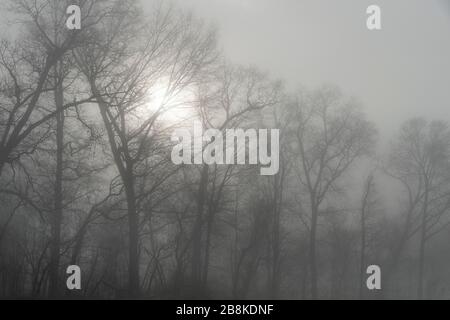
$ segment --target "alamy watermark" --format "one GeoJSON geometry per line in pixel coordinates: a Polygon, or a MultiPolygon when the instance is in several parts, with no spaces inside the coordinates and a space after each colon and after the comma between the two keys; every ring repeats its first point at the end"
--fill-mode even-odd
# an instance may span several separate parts
{"type": "Polygon", "coordinates": [[[80,30],[81,28],[81,10],[79,6],[77,5],[71,5],[67,7],[66,12],[69,16],[66,21],[66,25],[67,29],[72,30],[80,30]]]}
{"type": "Polygon", "coordinates": [[[260,175],[274,175],[278,173],[279,167],[279,129],[227,129],[223,132],[217,129],[208,129],[203,132],[203,126],[199,121],[195,121],[192,130],[182,128],[176,129],[173,133],[171,138],[173,142],[177,142],[172,151],[171,156],[172,162],[177,165],[184,164],[215,164],[260,165],[260,175]]]}
{"type": "MultiPolygon", "coordinates": [[[[366,21],[366,25],[369,30],[381,30],[381,8],[377,5],[371,5],[366,8],[366,13],[368,16],[366,21]]],[[[66,27],[70,30],[81,30],[81,8],[77,5],[71,5],[67,7],[66,12],[69,16],[66,21],[66,27]]]]}

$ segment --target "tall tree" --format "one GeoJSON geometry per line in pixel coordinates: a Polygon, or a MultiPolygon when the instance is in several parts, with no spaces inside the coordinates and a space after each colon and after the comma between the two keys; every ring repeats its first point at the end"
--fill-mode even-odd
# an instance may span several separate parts
{"type": "MultiPolygon", "coordinates": [[[[219,64],[218,68],[214,69],[208,80],[199,86],[199,102],[196,110],[204,130],[213,129],[225,136],[227,129],[250,126],[249,116],[256,117],[267,109],[274,107],[281,101],[281,82],[272,80],[265,74],[256,69],[237,66],[224,62],[219,64]]],[[[198,288],[197,294],[204,295],[208,274],[212,228],[218,212],[225,197],[224,195],[228,185],[235,183],[239,170],[229,165],[222,169],[220,165],[203,163],[199,168],[198,187],[196,197],[196,204],[197,210],[192,233],[192,256],[191,260],[192,274],[192,281],[198,288]]],[[[210,141],[203,141],[202,146],[202,151],[209,145],[210,141]]],[[[225,148],[225,152],[235,151],[225,148]]],[[[236,150],[240,150],[241,146],[238,146],[236,150]]]]}
{"type": "Polygon", "coordinates": [[[93,44],[76,52],[78,66],[88,82],[90,90],[97,101],[101,117],[106,130],[113,158],[123,183],[127,203],[129,260],[129,291],[131,296],[135,297],[139,295],[140,286],[139,267],[139,242],[140,208],[137,207],[136,180],[138,164],[145,160],[159,118],[174,106],[173,99],[196,81],[202,72],[215,58],[215,38],[213,32],[204,28],[202,24],[185,15],[163,5],[157,6],[148,20],[142,17],[140,7],[132,1],[116,2],[115,11],[97,32],[98,38],[93,44]],[[153,96],[162,94],[162,98],[151,101],[153,96]]]}
{"type": "Polygon", "coordinates": [[[424,296],[424,286],[426,251],[426,244],[428,240],[446,228],[449,223],[448,217],[450,201],[450,178],[448,174],[450,162],[450,130],[447,124],[441,121],[429,122],[420,118],[415,118],[408,121],[402,126],[400,134],[395,143],[392,152],[390,161],[393,171],[393,176],[399,179],[408,190],[408,194],[415,193],[414,200],[410,200],[411,208],[408,212],[405,227],[405,236],[406,240],[417,234],[419,243],[418,252],[417,298],[421,300],[424,296]]]}
{"type": "Polygon", "coordinates": [[[290,111],[293,119],[291,126],[296,138],[295,151],[298,156],[298,174],[301,190],[306,192],[310,212],[309,241],[309,262],[311,285],[311,299],[319,298],[318,290],[317,244],[317,230],[320,213],[321,205],[330,193],[337,190],[339,180],[348,170],[355,161],[371,153],[374,145],[375,131],[373,124],[366,120],[355,101],[344,97],[336,88],[325,87],[311,92],[302,92],[298,94],[292,103],[290,111]]]}

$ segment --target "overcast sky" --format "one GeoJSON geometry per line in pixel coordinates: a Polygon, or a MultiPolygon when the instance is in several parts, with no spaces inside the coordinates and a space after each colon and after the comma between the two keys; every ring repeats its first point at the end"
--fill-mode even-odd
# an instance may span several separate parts
{"type": "Polygon", "coordinates": [[[255,65],[286,81],[292,87],[302,84],[310,87],[323,83],[337,84],[348,94],[359,97],[364,104],[369,117],[377,123],[383,137],[391,136],[403,120],[415,116],[450,120],[450,0],[279,0],[173,0],[184,7],[189,8],[198,16],[217,25],[220,35],[220,43],[229,58],[238,63],[255,65]],[[366,8],[371,4],[380,5],[382,12],[382,31],[369,31],[366,27],[366,8]]]}
{"type": "MultiPolygon", "coordinates": [[[[325,83],[337,84],[348,94],[358,97],[362,101],[369,116],[377,125],[383,138],[391,137],[396,131],[401,122],[410,117],[417,116],[450,121],[450,0],[252,0],[172,0],[181,6],[190,9],[199,17],[218,26],[220,43],[228,57],[234,62],[255,65],[278,78],[284,79],[290,89],[300,85],[311,87],[325,83]],[[366,8],[371,4],[380,5],[382,12],[382,31],[369,31],[366,27],[366,8]]],[[[0,19],[0,35],[4,33],[4,19],[0,19]]],[[[149,5],[155,0],[142,0],[149,5]]]]}

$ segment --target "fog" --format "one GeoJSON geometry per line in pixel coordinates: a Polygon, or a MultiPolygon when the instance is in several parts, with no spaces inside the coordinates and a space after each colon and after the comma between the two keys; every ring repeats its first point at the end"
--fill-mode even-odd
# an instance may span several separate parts
{"type": "Polygon", "coordinates": [[[308,299],[450,299],[450,2],[443,0],[326,0],[79,0],[0,0],[0,299],[308,299]],[[381,30],[369,30],[367,8],[375,3],[381,10],[381,30]]]}
{"type": "Polygon", "coordinates": [[[442,119],[450,119],[450,10],[447,0],[387,0],[383,1],[349,0],[338,1],[312,0],[299,1],[293,0],[179,0],[179,4],[193,11],[206,20],[218,26],[221,44],[229,57],[238,63],[255,65],[286,81],[289,87],[294,90],[298,85],[315,86],[325,83],[337,84],[347,93],[361,99],[367,112],[376,123],[383,137],[387,139],[396,131],[406,115],[442,119]],[[382,30],[373,32],[366,29],[366,8],[372,4],[380,5],[382,12],[382,30]]]}

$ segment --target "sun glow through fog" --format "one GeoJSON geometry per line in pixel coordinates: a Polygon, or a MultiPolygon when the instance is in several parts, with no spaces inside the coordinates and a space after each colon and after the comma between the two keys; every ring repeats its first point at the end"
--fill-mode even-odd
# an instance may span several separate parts
{"type": "Polygon", "coordinates": [[[193,107],[194,109],[194,95],[188,88],[172,92],[166,83],[160,83],[155,85],[154,85],[150,92],[148,100],[146,103],[146,110],[151,112],[152,116],[156,112],[160,112],[159,119],[172,124],[193,118],[194,114],[193,107]]]}

